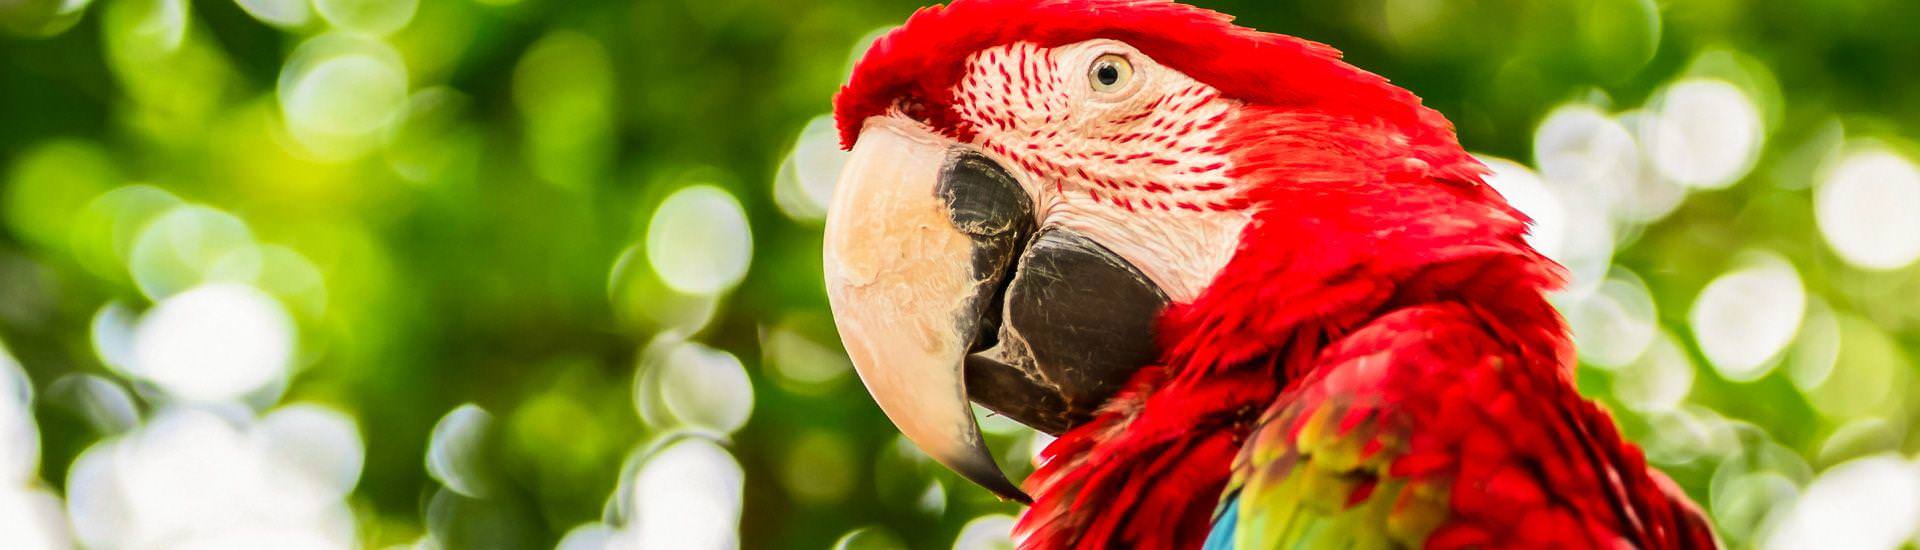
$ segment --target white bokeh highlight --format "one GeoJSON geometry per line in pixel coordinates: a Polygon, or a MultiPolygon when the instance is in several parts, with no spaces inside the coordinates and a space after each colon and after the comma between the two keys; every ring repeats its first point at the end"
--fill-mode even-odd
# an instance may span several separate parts
{"type": "Polygon", "coordinates": [[[1869,147],[1844,155],[1820,180],[1813,197],[1816,222],[1826,242],[1840,258],[1857,267],[1872,270],[1892,270],[1912,265],[1920,256],[1920,168],[1911,160],[1883,147],[1869,147]]]}
{"type": "Polygon", "coordinates": [[[74,547],[65,526],[66,518],[59,498],[47,490],[23,487],[0,487],[0,546],[12,550],[60,550],[74,547]]]}
{"type": "MultiPolygon", "coordinates": [[[[355,482],[342,474],[359,470],[358,438],[340,452],[311,454],[313,441],[302,442],[299,449],[289,449],[282,429],[265,427],[246,415],[199,408],[171,407],[159,411],[140,430],[95,444],[74,461],[68,480],[68,513],[77,536],[86,546],[100,548],[242,548],[265,541],[287,541],[274,547],[303,548],[351,548],[356,541],[353,515],[342,498],[355,482]]],[[[335,424],[345,418],[334,413],[326,423],[335,424]]],[[[333,424],[325,430],[339,432],[341,427],[333,424]]],[[[357,433],[350,425],[343,431],[357,433]]]]}
{"type": "Polygon", "coordinates": [[[953,550],[1011,550],[1015,547],[1011,538],[1011,534],[1016,521],[1013,516],[1002,514],[990,514],[973,519],[963,526],[953,545],[953,550]]]}
{"type": "Polygon", "coordinates": [[[1657,330],[1657,308],[1644,282],[1632,273],[1623,269],[1617,269],[1590,296],[1562,309],[1573,332],[1577,351],[1581,359],[1591,365],[1607,368],[1621,367],[1637,359],[1653,340],[1657,330]]]}
{"type": "Polygon", "coordinates": [[[357,425],[352,417],[330,408],[308,404],[293,404],[276,409],[259,420],[254,434],[270,458],[290,468],[296,469],[315,482],[320,490],[328,491],[336,498],[345,498],[356,484],[362,470],[365,451],[357,425]]]}
{"type": "Polygon", "coordinates": [[[1815,548],[1880,549],[1899,548],[1920,532],[1920,466],[1889,454],[1861,458],[1835,466],[1822,473],[1784,513],[1772,527],[1762,547],[1771,550],[1815,548]]]}
{"type": "Polygon", "coordinates": [[[730,353],[698,343],[664,337],[655,341],[644,353],[634,390],[634,401],[642,419],[659,428],[687,427],[717,434],[729,434],[741,428],[751,416],[754,399],[752,383],[739,359],[730,353]]]}
{"type": "Polygon", "coordinates": [[[72,543],[65,527],[66,519],[60,500],[41,485],[38,475],[40,450],[38,429],[33,416],[33,393],[31,384],[23,369],[4,344],[0,342],[0,548],[27,550],[54,550],[72,547],[72,543]]]}
{"type": "Polygon", "coordinates": [[[717,294],[738,284],[745,275],[752,257],[753,243],[746,216],[738,200],[724,190],[710,185],[694,185],[679,190],[668,196],[655,211],[649,223],[646,240],[646,253],[649,263],[665,284],[678,292],[697,295],[717,294]]]}
{"type": "Polygon", "coordinates": [[[1547,115],[1535,132],[1533,145],[1534,157],[1542,179],[1566,195],[1595,197],[1602,200],[1597,204],[1580,202],[1580,208],[1598,208],[1631,221],[1638,221],[1661,214],[1658,205],[1646,203],[1644,199],[1653,197],[1643,192],[1641,154],[1635,137],[1622,122],[1593,104],[1573,103],[1556,108],[1547,115]]]}
{"type": "Polygon", "coordinates": [[[1765,375],[1774,366],[1775,360],[1796,335],[1807,308],[1807,296],[1796,269],[1783,258],[1771,253],[1761,253],[1745,259],[1744,264],[1712,280],[1695,299],[1688,316],[1697,343],[1702,353],[1723,378],[1735,381],[1750,381],[1765,375]]]}
{"type": "Polygon", "coordinates": [[[1695,367],[1678,340],[1661,331],[1653,336],[1638,357],[1617,368],[1613,379],[1615,395],[1629,408],[1643,413],[1673,411],[1684,402],[1695,380],[1695,367]]]}
{"type": "Polygon", "coordinates": [[[231,401],[276,382],[286,375],[295,349],[294,322],[277,300],[253,287],[230,283],[213,283],[168,297],[146,313],[133,330],[131,375],[153,383],[177,398],[192,401],[231,401]]]}
{"type": "Polygon", "coordinates": [[[19,364],[4,345],[0,343],[0,487],[22,484],[36,476],[40,451],[38,429],[32,415],[33,390],[30,382],[19,364]]]}
{"type": "Polygon", "coordinates": [[[1640,128],[1644,153],[1661,176],[1691,188],[1720,189],[1739,181],[1755,164],[1764,141],[1765,127],[1759,107],[1746,91],[1723,80],[1708,78],[1689,78],[1670,84],[1649,101],[1648,110],[1640,128]]]}
{"type": "MultiPolygon", "coordinates": [[[[356,158],[378,145],[386,129],[403,111],[408,100],[409,80],[406,65],[398,52],[378,41],[347,33],[328,33],[309,39],[296,49],[283,66],[277,82],[277,94],[286,128],[304,152],[320,160],[338,161],[356,158]]],[[[323,3],[320,7],[323,15],[327,12],[323,3]]]]}
{"type": "Polygon", "coordinates": [[[631,483],[633,515],[624,529],[624,537],[631,545],[623,547],[641,549],[664,548],[695,550],[731,550],[739,547],[738,533],[744,488],[744,471],[727,451],[711,441],[698,438],[688,438],[671,444],[653,454],[639,469],[631,483]]]}
{"type": "Polygon", "coordinates": [[[820,115],[810,120],[802,130],[776,176],[774,195],[776,202],[789,217],[804,221],[820,221],[824,218],[838,178],[850,153],[840,148],[838,132],[832,115],[820,115]]]}
{"type": "Polygon", "coordinates": [[[170,209],[141,229],[131,248],[128,269],[136,284],[146,296],[158,300],[199,284],[212,281],[249,281],[258,276],[260,263],[252,232],[244,221],[234,215],[209,207],[197,205],[182,205],[170,209]]]}

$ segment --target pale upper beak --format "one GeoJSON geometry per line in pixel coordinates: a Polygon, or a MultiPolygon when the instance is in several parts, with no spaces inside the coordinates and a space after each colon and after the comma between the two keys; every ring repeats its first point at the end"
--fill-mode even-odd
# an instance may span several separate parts
{"type": "Polygon", "coordinates": [[[878,405],[903,434],[935,460],[1004,498],[1026,502],[1029,498],[1002,473],[982,437],[968,400],[1055,434],[1088,417],[1139,366],[1153,359],[1151,326],[1167,297],[1135,268],[1092,240],[1055,228],[1037,228],[1031,199],[1021,185],[995,162],[969,148],[904,122],[876,117],[861,132],[836,188],[825,229],[824,270],[829,300],[847,353],[878,405]]]}

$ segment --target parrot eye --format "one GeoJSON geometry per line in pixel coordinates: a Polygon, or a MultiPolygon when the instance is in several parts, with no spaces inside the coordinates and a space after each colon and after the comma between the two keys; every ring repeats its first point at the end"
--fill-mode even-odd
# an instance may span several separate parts
{"type": "Polygon", "coordinates": [[[1125,56],[1115,54],[1105,54],[1095,60],[1089,70],[1089,83],[1093,90],[1101,92],[1109,92],[1117,90],[1125,86],[1130,79],[1132,72],[1132,66],[1125,56]]]}

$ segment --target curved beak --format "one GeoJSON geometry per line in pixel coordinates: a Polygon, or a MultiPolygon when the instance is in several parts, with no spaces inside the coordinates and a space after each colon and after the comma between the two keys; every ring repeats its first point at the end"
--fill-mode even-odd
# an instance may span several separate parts
{"type": "Polygon", "coordinates": [[[1033,200],[999,165],[969,148],[890,119],[874,119],[861,134],[846,165],[830,208],[825,234],[824,271],[829,300],[846,350],[872,397],[904,435],[937,461],[1006,499],[1028,502],[1028,497],[1005,478],[982,439],[968,400],[1042,431],[1058,434],[1090,418],[1141,366],[1157,358],[1153,326],[1169,297],[1137,268],[1095,240],[1061,227],[1036,228],[1033,200]]]}
{"type": "Polygon", "coordinates": [[[989,159],[932,134],[881,120],[863,130],[839,180],[825,228],[824,269],[829,300],[842,340],[856,370],[881,409],[906,437],[937,461],[1003,498],[1030,503],[1030,498],[1004,476],[984,442],[969,404],[964,374],[964,360],[991,326],[998,292],[1033,222],[1031,201],[1016,182],[989,159]]]}

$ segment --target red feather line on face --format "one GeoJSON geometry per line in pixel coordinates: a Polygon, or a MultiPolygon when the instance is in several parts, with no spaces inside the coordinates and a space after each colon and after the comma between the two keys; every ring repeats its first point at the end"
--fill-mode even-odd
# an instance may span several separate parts
{"type": "Polygon", "coordinates": [[[956,0],[950,5],[920,9],[906,23],[878,39],[855,67],[852,77],[833,102],[843,145],[850,148],[867,118],[885,113],[899,101],[911,102],[918,116],[940,130],[964,139],[971,133],[953,113],[952,87],[960,80],[967,57],[985,48],[1025,41],[1047,48],[1101,37],[1125,42],[1149,56],[1219,90],[1225,97],[1256,105],[1300,107],[1383,123],[1407,138],[1430,165],[1446,166],[1470,159],[1459,148],[1450,124],[1438,113],[1421,105],[1417,97],[1382,78],[1339,61],[1340,53],[1325,44],[1236,26],[1229,15],[1170,2],[1134,0],[956,0]]]}
{"type": "Polygon", "coordinates": [[[952,90],[958,101],[950,107],[963,126],[978,130],[971,143],[999,154],[1037,180],[1053,182],[1055,192],[1080,191],[1097,203],[1106,203],[1125,211],[1220,211],[1245,209],[1247,203],[1225,180],[1226,164],[1212,140],[1240,103],[1223,99],[1210,86],[1190,81],[1178,90],[1163,90],[1157,98],[1133,112],[1110,114],[1111,119],[1079,125],[1062,140],[1062,122],[1074,117],[1078,105],[1071,104],[1062,72],[1047,51],[1028,42],[986,49],[966,63],[966,75],[952,90]],[[1148,172],[1124,170],[1134,164],[1146,167],[1148,172]],[[1019,79],[1012,78],[1008,65],[1018,66],[1019,79]]]}

